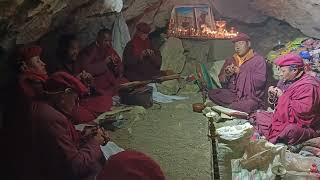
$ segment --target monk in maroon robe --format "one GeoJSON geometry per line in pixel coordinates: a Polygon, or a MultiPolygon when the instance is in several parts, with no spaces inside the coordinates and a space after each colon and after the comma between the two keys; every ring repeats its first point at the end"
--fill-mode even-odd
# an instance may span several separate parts
{"type": "Polygon", "coordinates": [[[149,80],[156,76],[163,74],[160,70],[162,61],[161,55],[159,50],[152,47],[149,39],[148,35],[151,29],[146,23],[141,23],[137,25],[137,29],[135,34],[132,40],[128,42],[125,48],[123,56],[124,68],[124,73],[126,78],[131,81],[140,80],[149,80]]]}
{"type": "Polygon", "coordinates": [[[109,140],[109,136],[103,129],[97,128],[90,128],[81,133],[77,131],[69,118],[76,104],[79,94],[83,94],[88,90],[79,80],[65,72],[56,72],[44,83],[44,88],[46,96],[44,99],[34,100],[32,103],[32,110],[31,114],[32,120],[32,152],[31,175],[33,180],[40,180],[44,179],[49,180],[73,180],[94,180],[95,176],[100,172],[105,162],[105,159],[101,151],[100,146],[106,144],[109,140]]]}
{"type": "Polygon", "coordinates": [[[3,144],[1,148],[7,152],[2,153],[5,157],[1,157],[3,164],[4,162],[5,167],[2,171],[2,179],[22,179],[20,180],[29,179],[25,177],[29,172],[27,169],[30,165],[29,157],[32,151],[31,148],[31,139],[32,141],[31,131],[33,127],[31,122],[30,113],[32,99],[39,93],[43,93],[42,82],[46,81],[47,77],[45,73],[45,64],[34,55],[39,53],[40,49],[32,48],[25,52],[15,53],[11,59],[19,59],[18,62],[13,62],[13,65],[18,65],[17,69],[11,69],[18,72],[14,74],[13,80],[9,85],[8,92],[1,92],[5,95],[5,99],[2,99],[2,103],[5,103],[4,120],[4,128],[1,130],[3,134],[4,139],[1,139],[3,144]],[[25,147],[25,151],[21,151],[21,147],[25,147]],[[6,178],[6,173],[11,174],[6,178]],[[20,75],[19,71],[25,72],[20,75]],[[30,88],[32,84],[34,88],[30,88]]]}
{"type": "Polygon", "coordinates": [[[97,89],[109,94],[113,95],[117,95],[118,91],[118,84],[128,82],[123,76],[123,65],[119,56],[113,49],[111,44],[112,40],[112,34],[110,30],[106,29],[101,29],[98,33],[96,41],[88,46],[83,51],[80,55],[80,60],[76,62],[79,63],[80,71],[84,70],[92,75],[94,79],[93,84],[97,89]]]}
{"type": "Polygon", "coordinates": [[[106,56],[109,62],[107,65],[109,69],[112,73],[117,83],[117,84],[121,84],[129,82],[124,76],[124,66],[120,57],[117,52],[113,49],[112,44],[112,34],[111,30],[107,29],[103,29],[98,33],[102,34],[100,36],[101,40],[98,41],[104,41],[105,45],[106,56]]]}
{"type": "Polygon", "coordinates": [[[56,70],[60,71],[64,71],[69,73],[75,76],[83,82],[88,88],[90,93],[85,96],[81,98],[80,105],[79,107],[75,108],[74,116],[76,116],[75,119],[77,119],[79,123],[87,122],[92,120],[96,118],[100,114],[110,110],[112,105],[112,96],[110,93],[106,93],[102,90],[98,88],[93,83],[95,78],[91,74],[83,70],[81,70],[79,60],[79,55],[80,47],[79,42],[76,36],[72,34],[67,34],[60,37],[59,43],[58,54],[58,58],[56,64],[56,70]],[[90,111],[90,114],[86,113],[86,111],[90,111]]]}
{"type": "MultiPolygon", "coordinates": [[[[48,78],[45,66],[45,64],[39,57],[42,51],[40,47],[36,46],[26,46],[22,48],[20,54],[21,54],[20,65],[22,73],[20,73],[19,81],[21,90],[23,91],[24,95],[32,99],[41,96],[43,92],[43,84],[46,80],[48,78]]],[[[107,111],[111,109],[112,104],[112,100],[110,95],[102,95],[92,96],[87,94],[82,96],[80,101],[80,105],[75,107],[72,114],[72,118],[75,124],[81,123],[85,123],[93,121],[96,117],[102,113],[107,111]]]]}
{"type": "Polygon", "coordinates": [[[266,63],[264,58],[253,51],[251,48],[250,38],[245,34],[241,33],[237,36],[233,40],[235,47],[236,54],[234,54],[232,58],[226,60],[223,66],[219,75],[219,79],[222,85],[223,89],[215,89],[209,91],[209,98],[215,103],[219,105],[228,107],[232,109],[238,110],[250,113],[261,107],[267,78],[266,67],[266,63]]]}
{"type": "Polygon", "coordinates": [[[274,61],[276,65],[280,66],[280,77],[283,79],[278,83],[279,87],[275,87],[271,86],[268,91],[269,95],[273,99],[277,99],[274,113],[270,112],[260,111],[254,114],[250,120],[257,132],[264,136],[272,143],[284,143],[290,145],[298,144],[307,140],[318,136],[320,128],[320,82],[311,76],[306,74],[303,70],[304,65],[302,59],[297,54],[289,54],[280,57],[274,61]]]}

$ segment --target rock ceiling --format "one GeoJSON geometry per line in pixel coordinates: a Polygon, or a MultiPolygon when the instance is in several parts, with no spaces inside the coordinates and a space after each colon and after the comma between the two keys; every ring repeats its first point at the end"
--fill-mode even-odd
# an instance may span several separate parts
{"type": "MultiPolygon", "coordinates": [[[[91,33],[95,32],[102,27],[110,27],[115,19],[115,13],[111,11],[112,0],[108,0],[108,4],[105,0],[0,0],[0,32],[1,40],[0,44],[5,47],[9,47],[11,42],[19,44],[32,42],[37,40],[48,32],[58,29],[80,33],[91,33]]],[[[165,27],[168,21],[173,6],[180,4],[209,4],[222,15],[248,23],[262,23],[269,17],[273,17],[280,20],[285,21],[305,34],[309,36],[320,38],[320,0],[200,0],[196,1],[192,0],[124,0],[122,12],[129,26],[134,26],[137,22],[142,21],[152,24],[153,28],[158,27],[165,27]]]]}

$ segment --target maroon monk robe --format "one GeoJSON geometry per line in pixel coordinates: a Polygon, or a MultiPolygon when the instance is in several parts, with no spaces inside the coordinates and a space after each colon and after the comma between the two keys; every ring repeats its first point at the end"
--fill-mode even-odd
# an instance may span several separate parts
{"type": "Polygon", "coordinates": [[[96,42],[91,44],[83,50],[80,54],[80,56],[79,61],[76,61],[76,63],[80,63],[79,66],[81,71],[84,70],[91,74],[94,78],[93,85],[96,88],[100,91],[102,91],[106,94],[115,95],[117,94],[117,87],[118,83],[113,73],[108,67],[106,61],[105,61],[107,57],[107,53],[106,49],[104,49],[100,48],[96,42]]]}
{"type": "Polygon", "coordinates": [[[19,82],[20,89],[25,96],[31,98],[38,96],[43,93],[43,84],[48,78],[49,77],[45,74],[38,73],[33,71],[25,71],[25,72],[20,74],[19,78],[19,82]]]}
{"type": "MultiPolygon", "coordinates": [[[[72,116],[75,124],[82,123],[86,123],[92,121],[97,118],[97,116],[101,114],[110,110],[112,106],[112,96],[108,93],[104,93],[104,92],[97,89],[95,93],[91,93],[90,95],[81,97],[79,102],[79,106],[76,106],[73,110],[72,116]]],[[[60,63],[58,67],[59,72],[60,71],[64,71],[74,75],[75,76],[80,73],[79,67],[78,67],[77,63],[74,62],[69,60],[65,60],[65,61],[60,63]],[[68,63],[63,63],[65,62],[70,62],[68,63]]]]}
{"type": "Polygon", "coordinates": [[[5,95],[5,101],[3,98],[1,103],[5,103],[4,119],[5,121],[1,130],[1,134],[4,139],[1,139],[2,145],[2,153],[1,161],[3,162],[1,179],[11,179],[22,180],[29,179],[25,177],[31,172],[26,168],[30,167],[30,162],[29,157],[32,152],[31,148],[31,144],[32,136],[31,137],[32,124],[30,116],[31,102],[33,97],[39,92],[41,92],[42,86],[41,81],[33,81],[32,76],[42,77],[37,74],[28,73],[27,75],[16,77],[15,81],[11,83],[7,93],[5,95]],[[39,91],[29,88],[29,84],[31,83],[35,85],[39,91]],[[21,151],[21,147],[25,147],[23,151],[21,151]]]}
{"type": "Polygon", "coordinates": [[[237,64],[233,58],[227,59],[223,66],[219,75],[219,78],[223,86],[223,89],[214,89],[209,91],[209,98],[214,102],[219,105],[228,107],[232,109],[243,111],[249,113],[253,112],[261,106],[265,88],[267,77],[266,70],[266,63],[263,57],[257,54],[254,54],[254,57],[246,61],[240,66],[240,70],[238,75],[233,77],[226,81],[222,78],[226,75],[224,75],[224,69],[229,65],[233,64],[237,64]]]}
{"type": "Polygon", "coordinates": [[[294,82],[285,90],[283,95],[279,97],[277,105],[274,114],[273,113],[261,111],[254,114],[253,118],[250,119],[251,123],[255,126],[256,131],[265,136],[272,143],[277,143],[279,142],[291,145],[295,145],[312,138],[317,136],[319,134],[316,132],[320,127],[320,114],[319,110],[320,106],[320,84],[315,78],[308,75],[304,74],[301,78],[294,82]]]}
{"type": "Polygon", "coordinates": [[[92,138],[84,138],[79,132],[75,130],[74,126],[67,117],[45,102],[39,101],[34,101],[32,105],[32,112],[31,114],[33,126],[32,131],[32,163],[30,163],[33,180],[78,180],[93,180],[95,176],[99,173],[104,163],[104,157],[100,149],[100,145],[92,138]]]}
{"type": "Polygon", "coordinates": [[[123,56],[124,68],[124,74],[127,79],[131,81],[140,80],[150,80],[152,77],[157,76],[161,74],[160,70],[162,61],[160,52],[156,49],[152,48],[151,44],[149,39],[143,40],[138,36],[136,34],[133,39],[129,41],[125,48],[123,56]],[[142,59],[141,60],[141,55],[144,50],[146,50],[147,49],[151,49],[155,52],[153,56],[146,56],[142,59]]]}
{"type": "Polygon", "coordinates": [[[108,45],[106,51],[106,56],[114,57],[114,62],[109,62],[108,64],[109,70],[111,70],[113,75],[116,80],[117,84],[121,84],[129,82],[124,76],[124,65],[121,60],[120,56],[118,54],[112,47],[108,45]]]}
{"type": "MultiPolygon", "coordinates": [[[[80,98],[79,105],[73,108],[72,117],[74,124],[78,124],[91,122],[97,118],[100,114],[110,110],[112,103],[112,99],[111,95],[107,94],[103,94],[95,96],[84,96],[80,98]]],[[[21,74],[19,80],[20,88],[25,96],[31,99],[42,96],[43,88],[43,84],[46,80],[48,76],[34,72],[28,71],[21,74]]]]}

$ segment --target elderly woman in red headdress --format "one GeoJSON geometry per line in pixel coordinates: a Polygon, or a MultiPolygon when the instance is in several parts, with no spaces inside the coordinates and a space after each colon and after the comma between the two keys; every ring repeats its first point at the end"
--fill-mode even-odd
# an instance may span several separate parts
{"type": "Polygon", "coordinates": [[[229,59],[227,59],[223,66],[219,75],[219,79],[224,89],[215,89],[209,91],[209,98],[215,103],[222,106],[226,106],[232,109],[243,111],[249,113],[253,112],[262,106],[262,101],[264,94],[266,84],[267,76],[267,69],[265,59],[260,55],[253,51],[250,40],[249,36],[243,33],[241,33],[232,40],[234,44],[235,50],[236,53],[229,59]]]}
{"type": "Polygon", "coordinates": [[[81,52],[79,60],[74,63],[79,67],[79,71],[85,71],[89,73],[93,76],[93,85],[99,90],[109,94],[113,96],[117,94],[118,89],[118,85],[129,81],[123,76],[123,70],[124,68],[121,60],[117,53],[112,47],[112,32],[108,29],[101,29],[98,33],[96,41],[88,46],[81,52]]]}
{"type": "Polygon", "coordinates": [[[272,143],[283,143],[291,145],[295,145],[307,140],[318,136],[320,128],[320,82],[311,76],[306,74],[303,67],[304,66],[303,61],[300,56],[292,53],[289,54],[284,55],[275,60],[275,64],[280,67],[280,77],[283,79],[278,83],[278,87],[271,86],[268,91],[269,97],[272,96],[276,101],[276,105],[274,113],[261,111],[254,114],[250,120],[257,132],[264,136],[272,143]]]}
{"type": "Polygon", "coordinates": [[[33,126],[32,131],[32,146],[31,163],[29,168],[31,177],[24,177],[27,179],[41,180],[39,179],[54,180],[58,179],[61,180],[93,180],[100,171],[105,162],[105,159],[99,145],[105,145],[109,140],[109,136],[103,129],[95,127],[91,128],[87,128],[82,132],[78,132],[75,128],[71,119],[72,115],[72,111],[77,104],[79,95],[86,93],[87,89],[78,79],[65,72],[56,72],[44,83],[44,89],[45,97],[32,101],[31,117],[33,126]]]}
{"type": "MultiPolygon", "coordinates": [[[[40,96],[44,93],[42,92],[43,88],[43,84],[48,78],[44,62],[40,59],[41,49],[39,46],[23,46],[20,50],[21,57],[19,63],[21,68],[20,79],[19,77],[20,86],[25,95],[30,98],[35,98],[40,96]]],[[[75,123],[84,123],[92,121],[99,115],[104,112],[109,111],[112,105],[112,100],[110,95],[103,95],[105,94],[98,95],[90,94],[86,94],[81,97],[80,105],[75,107],[73,110],[72,116],[75,123]]]]}
{"type": "Polygon", "coordinates": [[[42,93],[42,84],[46,81],[48,77],[46,69],[46,64],[40,59],[40,55],[42,51],[42,49],[38,46],[26,46],[19,49],[18,64],[21,72],[19,80],[19,82],[24,93],[29,97],[34,97],[42,93]]]}
{"type": "Polygon", "coordinates": [[[125,77],[131,81],[140,80],[149,80],[153,78],[151,77],[159,76],[161,73],[160,69],[162,61],[161,55],[159,50],[152,48],[148,35],[151,29],[146,23],[139,23],[136,28],[136,32],[132,40],[128,42],[124,51],[123,57],[124,65],[125,66],[124,71],[125,77]]]}

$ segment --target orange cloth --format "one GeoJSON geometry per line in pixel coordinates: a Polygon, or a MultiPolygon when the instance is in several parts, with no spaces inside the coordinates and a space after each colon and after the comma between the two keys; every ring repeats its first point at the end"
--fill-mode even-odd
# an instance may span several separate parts
{"type": "Polygon", "coordinates": [[[234,54],[233,57],[235,59],[237,67],[238,66],[239,67],[245,62],[248,60],[252,59],[254,57],[254,53],[253,49],[250,49],[245,55],[241,57],[237,54],[234,54]]]}

